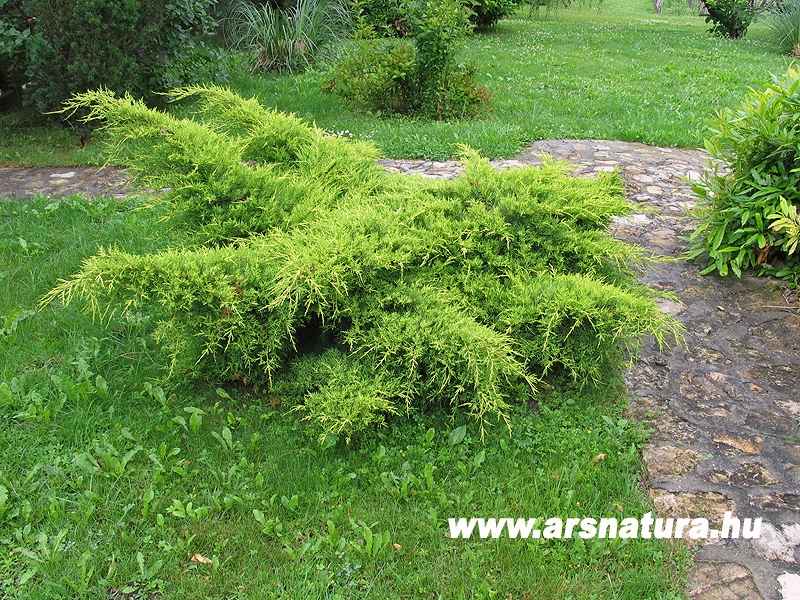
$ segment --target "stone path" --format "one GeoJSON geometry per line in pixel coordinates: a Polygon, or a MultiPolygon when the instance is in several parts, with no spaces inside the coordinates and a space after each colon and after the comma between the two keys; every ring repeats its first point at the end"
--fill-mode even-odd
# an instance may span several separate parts
{"type": "Polygon", "coordinates": [[[123,198],[131,192],[128,180],[123,170],[108,168],[61,168],[57,169],[45,168],[0,167],[0,198],[30,198],[39,195],[61,197],[81,193],[87,196],[113,195],[118,198],[123,198]]]}
{"type": "MultiPolygon", "coordinates": [[[[662,309],[676,316],[687,328],[687,345],[662,354],[653,346],[646,346],[627,378],[631,416],[647,421],[653,429],[652,442],[644,449],[649,473],[649,492],[660,514],[666,517],[707,517],[715,527],[728,509],[739,519],[763,517],[761,537],[755,540],[739,539],[711,540],[699,546],[685,593],[694,600],[800,600],[800,405],[800,318],[796,296],[766,280],[701,277],[698,265],[677,261],[659,265],[642,277],[653,288],[674,292],[681,303],[661,301],[662,309]]],[[[494,161],[498,169],[540,163],[543,152],[573,163],[575,175],[588,176],[595,172],[618,169],[626,184],[628,197],[643,209],[613,225],[618,237],[644,246],[661,255],[679,258],[682,248],[678,237],[687,223],[685,208],[694,203],[687,179],[698,179],[709,158],[703,151],[648,147],[637,143],[563,140],[538,142],[512,160],[494,161]]],[[[0,197],[27,197],[40,193],[56,197],[80,191],[89,195],[112,193],[120,197],[129,192],[123,172],[70,169],[57,170],[0,168],[0,197]]],[[[431,177],[453,177],[459,170],[458,163],[382,160],[388,170],[431,177]]]]}

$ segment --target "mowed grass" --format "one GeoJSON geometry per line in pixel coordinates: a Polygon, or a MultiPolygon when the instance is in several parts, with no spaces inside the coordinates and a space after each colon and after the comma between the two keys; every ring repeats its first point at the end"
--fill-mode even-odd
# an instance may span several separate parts
{"type": "Polygon", "coordinates": [[[594,8],[561,9],[530,19],[528,8],[521,8],[516,18],[502,21],[493,29],[472,36],[458,59],[476,62],[480,81],[494,93],[495,113],[483,120],[433,123],[394,117],[388,119],[354,112],[349,105],[318,91],[318,73],[308,73],[297,78],[243,75],[232,78],[232,86],[242,94],[257,95],[264,104],[296,113],[331,131],[343,131],[358,138],[374,140],[387,157],[443,159],[452,155],[457,144],[469,144],[491,158],[512,156],[530,142],[540,139],[590,138],[635,141],[664,146],[703,147],[704,120],[722,107],[737,105],[749,87],[785,71],[789,62],[771,43],[763,25],[755,24],[747,38],[737,41],[711,37],[702,16],[679,14],[656,15],[647,0],[604,0],[600,13],[594,8]]]}
{"type": "Polygon", "coordinates": [[[0,166],[44,167],[49,166],[90,166],[104,164],[102,137],[100,133],[83,140],[75,129],[47,121],[31,107],[11,112],[0,112],[0,166]]]}
{"type": "Polygon", "coordinates": [[[301,420],[267,391],[170,384],[162,380],[165,358],[150,338],[151,317],[131,311],[117,316],[107,325],[94,321],[75,306],[37,309],[37,302],[60,278],[70,275],[100,244],[143,253],[174,243],[162,228],[157,211],[142,208],[142,202],[71,199],[0,202],[0,448],[0,596],[7,598],[186,598],[524,598],[679,599],[687,553],[669,542],[656,540],[449,539],[449,517],[639,517],[653,508],[642,485],[642,427],[623,418],[623,386],[612,376],[598,388],[579,390],[555,379],[535,410],[520,407],[513,417],[513,434],[498,428],[482,443],[473,424],[453,420],[444,412],[403,417],[349,445],[321,448],[301,420]]]}
{"type": "MultiPolygon", "coordinates": [[[[244,96],[258,95],[263,104],[300,115],[327,130],[374,141],[386,157],[440,159],[454,156],[457,144],[469,144],[490,158],[510,157],[536,139],[585,138],[637,141],[663,146],[703,147],[704,120],[722,107],[738,105],[749,87],[770,79],[770,73],[782,74],[789,63],[770,39],[764,23],[754,23],[743,41],[711,37],[703,18],[683,10],[656,15],[649,0],[604,0],[600,8],[574,6],[532,16],[528,7],[521,7],[516,16],[469,38],[458,60],[476,62],[479,80],[494,93],[495,113],[484,119],[460,122],[433,122],[364,114],[345,102],[320,91],[325,66],[297,76],[252,74],[243,69],[231,70],[229,85],[244,96]]],[[[97,161],[96,140],[81,148],[79,137],[48,133],[49,129],[7,127],[0,142],[0,163],[41,164],[91,164],[97,161]]]]}

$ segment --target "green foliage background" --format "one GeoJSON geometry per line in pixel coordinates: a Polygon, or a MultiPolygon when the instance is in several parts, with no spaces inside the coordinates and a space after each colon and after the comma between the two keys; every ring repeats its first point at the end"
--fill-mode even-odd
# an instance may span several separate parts
{"type": "MultiPolygon", "coordinates": [[[[11,68],[9,72],[16,87],[27,85],[33,90],[33,101],[42,112],[57,110],[72,94],[103,86],[120,93],[129,92],[138,97],[152,97],[154,93],[204,77],[211,80],[220,75],[216,62],[219,56],[208,49],[204,55],[192,53],[198,44],[193,37],[210,29],[213,23],[208,11],[215,0],[128,0],[121,2],[110,0],[5,0],[0,6],[0,27],[8,34],[7,26],[22,23],[28,26],[26,39],[14,48],[13,61],[25,68],[11,68]]],[[[0,59],[5,58],[5,46],[0,46],[0,59]]]]}

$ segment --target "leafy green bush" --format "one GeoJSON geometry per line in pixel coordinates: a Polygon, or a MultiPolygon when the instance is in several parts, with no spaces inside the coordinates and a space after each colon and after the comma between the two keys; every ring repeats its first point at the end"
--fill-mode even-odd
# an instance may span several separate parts
{"type": "MultiPolygon", "coordinates": [[[[420,100],[414,75],[416,71],[415,48],[410,40],[393,38],[359,39],[354,44],[352,50],[341,57],[334,71],[324,79],[322,89],[354,102],[370,111],[385,113],[411,114],[418,110],[420,100]]],[[[433,107],[433,113],[438,120],[467,118],[488,113],[492,109],[491,96],[486,87],[476,83],[476,68],[472,65],[459,64],[449,67],[445,74],[444,82],[433,107]]]]}
{"type": "Polygon", "coordinates": [[[707,23],[714,23],[709,31],[716,35],[733,39],[739,39],[744,36],[753,19],[754,12],[752,0],[702,0],[707,12],[705,19],[707,23]]]}
{"type": "MultiPolygon", "coordinates": [[[[207,11],[213,0],[130,0],[123,2],[112,0],[25,0],[23,7],[35,25],[27,47],[34,101],[42,111],[61,109],[61,103],[73,94],[102,86],[118,92],[127,91],[139,97],[152,97],[152,92],[163,91],[176,83],[178,72],[199,71],[204,65],[173,69],[176,64],[192,60],[194,47],[193,32],[206,30],[212,25],[207,11]]],[[[206,66],[212,68],[215,56],[207,54],[206,66]]]]}
{"type": "Polygon", "coordinates": [[[353,7],[362,32],[369,32],[372,36],[383,37],[405,37],[411,32],[407,17],[407,0],[352,0],[353,7]]]}
{"type": "Polygon", "coordinates": [[[800,0],[784,0],[775,4],[768,10],[768,24],[778,43],[784,53],[796,58],[800,58],[800,0]]]}
{"type": "Polygon", "coordinates": [[[676,323],[659,311],[649,290],[634,283],[629,266],[646,260],[640,248],[618,241],[606,232],[611,216],[631,212],[618,176],[606,173],[590,180],[574,178],[559,164],[498,172],[474,151],[464,149],[465,175],[448,182],[389,174],[374,163],[375,147],[333,136],[219,88],[176,90],[176,97],[198,96],[206,109],[204,122],[178,119],[103,91],[77,96],[71,108],[88,107],[91,117],[107,120],[109,136],[117,148],[126,148],[142,184],[169,189],[163,198],[189,245],[142,256],[106,248],[85,262],[78,274],[56,287],[44,300],[83,298],[97,314],[149,307],[162,317],[156,336],[173,355],[172,372],[213,382],[244,380],[257,385],[292,386],[306,398],[297,408],[320,435],[353,435],[393,414],[438,405],[464,410],[483,424],[505,420],[512,404],[525,404],[541,377],[558,371],[582,383],[601,378],[606,370],[617,366],[641,336],[652,332],[660,342],[679,331],[676,323]]]}
{"type": "Polygon", "coordinates": [[[246,50],[253,56],[257,69],[261,71],[292,71],[309,66],[324,46],[345,36],[351,29],[352,17],[349,7],[341,0],[300,0],[286,11],[267,4],[259,5],[246,0],[241,0],[232,6],[229,16],[226,20],[226,37],[234,48],[246,50]]]}
{"type": "Polygon", "coordinates": [[[420,95],[420,103],[423,110],[433,115],[439,98],[445,86],[445,75],[462,40],[470,29],[469,12],[459,0],[420,0],[409,6],[410,12],[409,16],[416,53],[416,79],[420,95]]]}
{"type": "Polygon", "coordinates": [[[800,67],[791,67],[783,80],[777,79],[763,90],[752,90],[739,108],[721,110],[710,123],[712,135],[706,142],[706,149],[730,171],[716,168],[693,188],[700,198],[695,214],[701,223],[688,239],[690,243],[689,257],[695,259],[707,256],[711,259],[702,274],[716,271],[724,277],[730,270],[739,277],[744,269],[758,268],[788,279],[797,279],[797,261],[786,253],[791,247],[791,227],[770,227],[770,221],[782,222],[780,216],[790,217],[788,207],[800,205],[800,93],[800,67]],[[772,266],[780,259],[785,265],[777,269],[772,266]]]}
{"type": "MultiPolygon", "coordinates": [[[[322,85],[323,89],[347,99],[355,101],[372,111],[422,114],[427,117],[437,119],[468,118],[485,114],[492,109],[491,95],[486,88],[476,82],[476,70],[472,65],[456,64],[453,59],[459,47],[459,42],[471,28],[468,18],[470,12],[457,0],[424,0],[413,5],[408,15],[413,43],[403,39],[377,39],[373,37],[357,40],[351,52],[344,54],[322,85]]],[[[373,32],[361,26],[360,30],[368,35],[373,32]]]]}
{"type": "Polygon", "coordinates": [[[341,57],[333,73],[325,78],[322,89],[354,102],[372,111],[406,114],[412,112],[415,105],[414,91],[415,50],[412,41],[403,39],[378,38],[355,40],[352,50],[341,57]]]}
{"type": "Polygon", "coordinates": [[[466,5],[473,12],[470,16],[470,20],[476,27],[483,28],[496,24],[499,20],[511,14],[516,10],[517,4],[516,0],[467,0],[466,5]]]}
{"type": "Polygon", "coordinates": [[[12,89],[20,91],[25,81],[25,73],[27,69],[27,54],[26,45],[29,40],[31,29],[27,16],[22,9],[21,0],[0,0],[0,94],[12,89]]]}

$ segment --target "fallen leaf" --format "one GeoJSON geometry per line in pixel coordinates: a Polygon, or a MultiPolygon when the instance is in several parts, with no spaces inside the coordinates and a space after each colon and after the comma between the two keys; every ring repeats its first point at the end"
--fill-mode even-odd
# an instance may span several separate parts
{"type": "Polygon", "coordinates": [[[597,462],[598,461],[603,460],[606,458],[606,454],[602,453],[595,456],[590,463],[591,464],[593,464],[597,462]]]}
{"type": "Polygon", "coordinates": [[[402,546],[401,545],[397,543],[393,543],[393,545],[394,549],[398,551],[402,550],[402,546]]]}
{"type": "Polygon", "coordinates": [[[195,554],[190,558],[191,562],[196,563],[209,565],[212,564],[212,560],[200,554],[195,554]]]}

